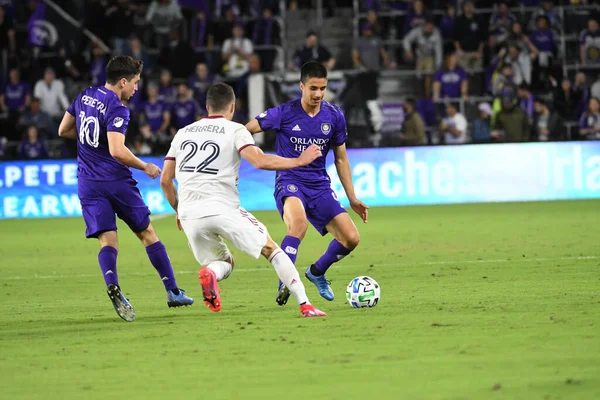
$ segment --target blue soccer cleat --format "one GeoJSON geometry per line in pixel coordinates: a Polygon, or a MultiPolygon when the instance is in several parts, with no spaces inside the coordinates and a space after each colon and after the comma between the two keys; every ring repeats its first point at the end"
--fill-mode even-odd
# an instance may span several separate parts
{"type": "Polygon", "coordinates": [[[188,306],[194,304],[194,299],[185,295],[185,291],[179,287],[179,294],[175,294],[171,289],[167,291],[168,295],[168,299],[167,303],[169,308],[175,307],[188,306]]]}
{"type": "Polygon", "coordinates": [[[136,318],[135,312],[133,307],[125,297],[118,286],[113,284],[107,285],[107,293],[112,303],[117,314],[123,319],[128,322],[133,322],[136,318]]]}
{"type": "Polygon", "coordinates": [[[334,301],[334,294],[325,276],[326,275],[317,276],[313,275],[310,270],[310,266],[305,273],[306,278],[310,281],[316,286],[321,297],[329,301],[334,301]]]}
{"type": "Polygon", "coordinates": [[[278,290],[278,294],[276,298],[276,303],[280,306],[282,306],[286,304],[290,296],[290,292],[288,288],[281,282],[280,282],[278,290]]]}

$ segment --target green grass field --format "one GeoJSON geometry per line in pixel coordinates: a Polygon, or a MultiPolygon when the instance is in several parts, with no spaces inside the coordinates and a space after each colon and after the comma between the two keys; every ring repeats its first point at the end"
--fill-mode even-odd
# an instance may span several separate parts
{"type": "MultiPolygon", "coordinates": [[[[104,284],[96,261],[98,242],[84,239],[82,219],[0,221],[0,261],[3,287],[0,314],[0,388],[4,399],[345,399],[600,399],[600,201],[500,204],[371,209],[368,225],[359,225],[362,240],[358,249],[328,273],[337,297],[331,304],[320,298],[312,284],[305,282],[311,301],[330,314],[324,319],[302,319],[294,303],[280,309],[274,302],[277,279],[266,260],[254,260],[235,251],[237,265],[232,276],[221,284],[223,312],[211,314],[201,301],[195,263],[183,233],[176,230],[173,218],[157,220],[154,224],[172,259],[180,286],[198,301],[192,308],[167,309],[164,289],[138,240],[121,225],[119,269],[121,285],[137,310],[137,321],[128,324],[117,317],[104,290],[104,284]],[[353,277],[367,274],[382,285],[382,301],[373,309],[354,310],[344,302],[345,287],[353,277]]],[[[298,264],[302,270],[323,252],[329,240],[311,231],[300,249],[298,264]]],[[[284,225],[275,212],[254,214],[266,224],[276,241],[284,237],[284,225]]]]}

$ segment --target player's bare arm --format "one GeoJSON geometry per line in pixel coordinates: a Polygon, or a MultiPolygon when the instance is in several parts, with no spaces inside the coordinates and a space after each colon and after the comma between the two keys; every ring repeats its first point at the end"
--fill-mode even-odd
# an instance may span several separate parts
{"type": "Polygon", "coordinates": [[[252,134],[254,134],[262,132],[262,128],[260,126],[257,119],[253,119],[245,125],[246,129],[252,134]]]}
{"type": "Polygon", "coordinates": [[[146,163],[137,157],[129,150],[125,144],[125,135],[119,132],[108,132],[107,134],[109,147],[109,151],[112,157],[123,164],[136,169],[141,170],[154,180],[161,172],[160,168],[154,164],[150,163],[146,163]]]}
{"type": "MultiPolygon", "coordinates": [[[[175,169],[176,161],[168,159],[164,161],[163,168],[161,176],[160,181],[161,188],[167,200],[177,214],[178,206],[179,202],[176,188],[174,183],[175,175],[175,169]]],[[[182,230],[179,218],[176,218],[178,230],[182,230]]]]}
{"type": "Polygon", "coordinates": [[[335,160],[335,164],[338,175],[348,198],[352,209],[360,216],[364,223],[367,223],[368,215],[368,207],[361,201],[356,198],[352,181],[351,171],[346,149],[346,144],[341,144],[343,145],[333,147],[333,149],[335,160]]]}
{"type": "Polygon", "coordinates": [[[322,155],[320,148],[316,145],[311,145],[303,151],[301,155],[297,158],[288,158],[272,155],[266,155],[261,149],[256,146],[247,146],[241,150],[240,155],[258,169],[269,170],[285,170],[308,165],[322,155]]]}
{"type": "Polygon", "coordinates": [[[65,113],[59,127],[58,134],[61,138],[62,137],[70,139],[77,140],[77,136],[76,123],[75,117],[68,112],[65,113]]]}

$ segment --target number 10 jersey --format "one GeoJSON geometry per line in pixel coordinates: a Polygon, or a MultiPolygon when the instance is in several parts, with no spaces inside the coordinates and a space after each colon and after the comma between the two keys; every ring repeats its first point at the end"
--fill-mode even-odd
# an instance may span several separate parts
{"type": "Polygon", "coordinates": [[[130,168],[119,162],[112,157],[109,151],[107,132],[119,132],[125,136],[130,118],[130,110],[122,104],[116,93],[103,87],[89,87],[80,93],[67,110],[76,120],[78,143],[77,159],[78,163],[78,177],[88,180],[97,181],[113,181],[127,179],[133,177],[130,168]]]}
{"type": "Polygon", "coordinates": [[[254,139],[245,126],[228,120],[219,116],[211,116],[198,121],[179,130],[173,139],[168,153],[165,160],[172,160],[176,162],[176,178],[178,182],[178,195],[179,201],[178,212],[180,220],[193,219],[216,215],[227,214],[233,211],[237,213],[240,206],[239,194],[235,183],[239,170],[241,159],[240,153],[245,147],[255,145],[254,139]]]}

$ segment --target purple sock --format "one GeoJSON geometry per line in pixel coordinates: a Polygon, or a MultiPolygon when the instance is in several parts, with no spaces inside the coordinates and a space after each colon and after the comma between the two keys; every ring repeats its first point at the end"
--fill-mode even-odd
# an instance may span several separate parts
{"type": "Polygon", "coordinates": [[[315,269],[320,273],[315,275],[323,275],[329,268],[332,264],[339,261],[349,254],[352,251],[345,247],[335,239],[329,244],[328,248],[324,254],[319,258],[314,265],[315,269]]]}
{"type": "MultiPolygon", "coordinates": [[[[301,242],[301,239],[290,235],[284,237],[283,241],[281,243],[281,247],[291,260],[295,265],[297,256],[298,248],[301,242]]],[[[280,280],[280,286],[282,283],[280,280]]]]}
{"type": "Polygon", "coordinates": [[[118,252],[114,247],[106,246],[101,248],[98,255],[98,260],[105,282],[107,286],[113,284],[118,286],[118,282],[117,267],[116,263],[118,252]]]}
{"type": "Polygon", "coordinates": [[[152,264],[157,271],[166,289],[171,290],[177,289],[177,284],[174,275],[170,260],[166,251],[166,247],[159,241],[146,247],[147,254],[152,264]]]}

